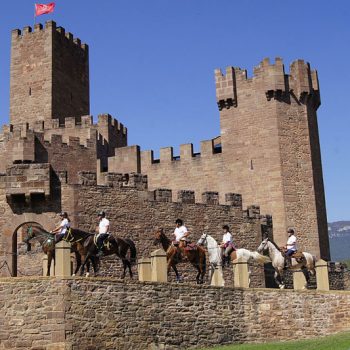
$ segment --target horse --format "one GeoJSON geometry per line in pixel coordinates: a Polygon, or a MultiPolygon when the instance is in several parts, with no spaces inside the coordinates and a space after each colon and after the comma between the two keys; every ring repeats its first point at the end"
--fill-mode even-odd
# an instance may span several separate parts
{"type": "Polygon", "coordinates": [[[205,251],[202,247],[198,246],[194,249],[188,249],[182,245],[178,247],[174,246],[169,238],[165,234],[163,228],[159,228],[155,233],[155,237],[154,242],[155,245],[160,244],[167,255],[167,270],[169,274],[171,268],[173,269],[176,275],[176,281],[180,283],[181,278],[176,266],[180,262],[182,261],[184,256],[194,267],[197,271],[196,280],[197,284],[202,284],[204,281],[204,277],[206,270],[206,256],[205,251]]]}
{"type": "MultiPolygon", "coordinates": [[[[23,241],[27,244],[27,251],[31,251],[31,245],[30,240],[37,239],[42,247],[43,251],[48,257],[47,274],[45,275],[50,276],[50,270],[52,262],[55,258],[55,235],[48,232],[43,228],[39,225],[35,223],[29,223],[29,226],[27,226],[27,235],[23,241]]],[[[75,241],[70,241],[71,245],[71,249],[74,254],[75,252],[76,262],[76,268],[73,277],[78,271],[82,264],[82,258],[85,262],[86,253],[82,244],[82,239],[79,239],[75,241]]],[[[97,265],[95,259],[91,259],[93,266],[95,275],[97,271],[97,265]]],[[[90,263],[87,263],[87,276],[89,275],[90,263]]],[[[86,237],[90,234],[81,231],[84,235],[86,237]]],[[[72,228],[68,231],[68,235],[71,231],[71,230],[78,231],[72,228]]]]}
{"type": "MultiPolygon", "coordinates": [[[[257,250],[258,252],[263,253],[267,253],[271,259],[273,267],[275,271],[274,276],[275,281],[281,290],[285,288],[284,278],[285,264],[285,258],[282,253],[280,248],[271,240],[267,237],[262,241],[257,250]]],[[[302,252],[302,258],[297,260],[297,259],[292,257],[291,262],[291,267],[288,268],[292,270],[301,270],[305,276],[306,282],[303,289],[307,288],[310,278],[310,274],[315,276],[315,269],[316,257],[306,252],[302,252]]]]}
{"type": "MultiPolygon", "coordinates": [[[[215,239],[207,233],[203,233],[197,243],[198,245],[202,245],[207,247],[208,254],[209,258],[210,269],[209,278],[209,283],[211,283],[214,271],[217,266],[222,266],[222,252],[221,248],[215,239]]],[[[264,264],[271,261],[269,258],[256,252],[252,252],[246,249],[241,248],[234,251],[232,251],[230,255],[231,261],[241,258],[247,261],[253,260],[263,265],[264,264]]]]}
{"type": "MultiPolygon", "coordinates": [[[[125,238],[116,237],[110,234],[108,238],[104,241],[108,243],[103,245],[102,251],[104,256],[108,256],[114,254],[120,259],[122,260],[123,266],[123,272],[121,278],[124,279],[126,274],[126,270],[128,267],[130,278],[134,277],[133,275],[131,267],[136,261],[136,256],[137,252],[135,244],[131,239],[125,238]],[[129,251],[129,258],[126,257],[129,251]]],[[[96,239],[96,235],[91,234],[89,237],[87,237],[83,244],[87,252],[86,259],[82,265],[82,269],[84,269],[87,259],[93,257],[97,258],[98,251],[96,239]]],[[[72,237],[76,237],[74,231],[71,232],[72,237]]]]}

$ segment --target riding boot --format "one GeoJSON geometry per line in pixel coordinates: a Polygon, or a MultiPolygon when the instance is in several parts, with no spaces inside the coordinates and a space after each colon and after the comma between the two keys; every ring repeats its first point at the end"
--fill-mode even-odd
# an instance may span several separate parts
{"type": "Polygon", "coordinates": [[[222,257],[222,268],[224,268],[226,264],[227,257],[224,255],[222,257]]]}

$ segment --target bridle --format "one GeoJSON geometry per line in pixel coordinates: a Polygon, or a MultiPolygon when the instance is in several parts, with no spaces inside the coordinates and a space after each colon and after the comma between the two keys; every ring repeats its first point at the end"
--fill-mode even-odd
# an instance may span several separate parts
{"type": "Polygon", "coordinates": [[[200,239],[198,241],[198,245],[203,245],[207,244],[207,233],[204,233],[200,239]]]}
{"type": "Polygon", "coordinates": [[[262,252],[263,252],[268,249],[266,249],[266,248],[268,244],[269,240],[268,238],[265,239],[266,241],[263,246],[262,248],[257,250],[259,253],[262,252]]]}

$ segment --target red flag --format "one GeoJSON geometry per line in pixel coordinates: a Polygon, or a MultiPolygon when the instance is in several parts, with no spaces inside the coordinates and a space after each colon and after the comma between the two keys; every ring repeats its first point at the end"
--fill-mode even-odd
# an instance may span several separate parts
{"type": "Polygon", "coordinates": [[[45,14],[51,13],[53,12],[55,7],[55,3],[53,1],[52,3],[46,4],[35,4],[35,16],[39,16],[45,14]]]}

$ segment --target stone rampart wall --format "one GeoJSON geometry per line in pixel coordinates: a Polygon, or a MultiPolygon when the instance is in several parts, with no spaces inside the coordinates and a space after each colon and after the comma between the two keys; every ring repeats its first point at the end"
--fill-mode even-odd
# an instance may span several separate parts
{"type": "Polygon", "coordinates": [[[21,279],[0,279],[0,307],[0,349],[15,349],[19,348],[34,349],[115,349],[126,350],[199,348],[219,344],[226,344],[238,342],[262,342],[273,339],[284,340],[319,337],[337,332],[350,330],[350,292],[323,292],[307,291],[303,292],[255,289],[250,290],[188,285],[127,282],[109,279],[21,279]]]}

